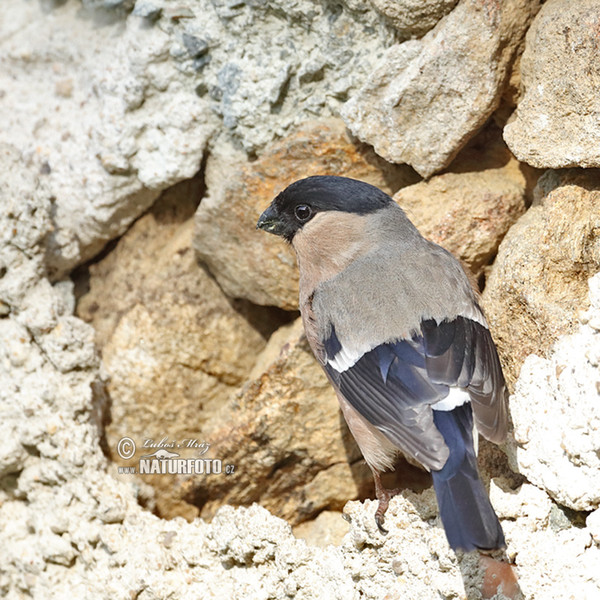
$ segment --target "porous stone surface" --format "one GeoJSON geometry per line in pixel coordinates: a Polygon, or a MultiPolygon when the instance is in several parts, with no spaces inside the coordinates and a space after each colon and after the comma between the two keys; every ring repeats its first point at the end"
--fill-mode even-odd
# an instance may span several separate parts
{"type": "Polygon", "coordinates": [[[363,87],[342,107],[342,115],[353,133],[373,146],[379,155],[394,163],[409,163],[425,178],[447,166],[458,152],[485,122],[498,106],[516,53],[531,21],[539,7],[539,2],[530,0],[509,0],[501,3],[464,0],[420,40],[412,40],[391,46],[374,69],[363,87]]]}
{"type": "Polygon", "coordinates": [[[535,353],[543,357],[556,340],[561,336],[572,331],[577,322],[577,313],[588,306],[588,278],[600,270],[600,171],[571,169],[563,171],[548,171],[539,179],[534,194],[534,204],[514,225],[501,243],[498,254],[483,294],[483,305],[502,359],[505,373],[511,385],[517,379],[521,366],[528,355],[535,353]]]}
{"type": "Polygon", "coordinates": [[[210,138],[221,134],[252,154],[293,126],[315,115],[332,116],[348,95],[358,88],[383,49],[392,43],[395,33],[366,2],[354,1],[337,4],[275,0],[264,3],[148,0],[131,1],[99,0],[37,3],[8,0],[3,3],[0,82],[0,109],[4,115],[0,141],[14,145],[32,172],[38,172],[52,195],[54,231],[48,238],[48,265],[55,280],[97,253],[107,241],[123,233],[133,220],[151,205],[163,189],[197,173],[210,138]]]}
{"type": "Polygon", "coordinates": [[[155,5],[163,7],[163,19],[158,23],[159,27],[167,27],[175,44],[171,52],[184,58],[181,66],[195,84],[196,92],[219,117],[228,139],[232,139],[250,155],[258,152],[275,138],[283,136],[290,128],[316,116],[335,116],[343,102],[358,89],[385,48],[394,42],[396,35],[392,27],[386,24],[366,0],[343,0],[339,2],[300,0],[268,0],[264,2],[229,2],[222,0],[178,3],[175,8],[167,0],[157,0],[155,5]],[[163,22],[178,8],[191,12],[177,21],[163,22]]]}
{"type": "Polygon", "coordinates": [[[459,0],[369,0],[380,13],[386,17],[400,35],[404,37],[419,37],[434,27],[436,23],[453,9],[459,0]]]}
{"type": "Polygon", "coordinates": [[[160,190],[191,176],[198,170],[209,138],[219,120],[198,100],[188,79],[170,58],[173,41],[166,32],[154,27],[149,28],[138,18],[105,22],[95,12],[87,12],[75,1],[45,4],[46,11],[38,2],[16,2],[12,0],[3,4],[3,35],[0,44],[0,109],[4,115],[0,141],[13,145],[19,153],[21,162],[33,173],[37,173],[52,198],[52,220],[54,228],[47,238],[47,264],[53,279],[59,278],[77,264],[92,257],[110,239],[118,235],[158,197],[160,190]]]}
{"type": "Polygon", "coordinates": [[[579,324],[573,334],[563,337],[554,345],[546,358],[531,354],[525,361],[510,404],[514,430],[513,458],[516,462],[519,470],[528,480],[544,489],[560,504],[579,511],[590,511],[600,507],[600,458],[597,451],[600,446],[600,274],[589,280],[590,308],[579,316],[579,324]]]}
{"type": "Polygon", "coordinates": [[[600,100],[597,91],[597,83],[600,78],[600,66],[597,61],[600,6],[599,0],[581,0],[575,3],[568,0],[551,0],[545,2],[527,34],[525,48],[521,62],[522,97],[515,113],[505,129],[505,140],[517,158],[539,168],[600,167],[600,125],[598,119],[600,100]]]}
{"type": "Polygon", "coordinates": [[[281,141],[276,143],[257,160],[249,162],[235,154],[227,146],[212,154],[207,163],[206,178],[209,194],[202,202],[197,212],[194,245],[200,259],[206,263],[223,289],[229,296],[245,298],[262,305],[274,305],[289,310],[298,307],[298,276],[294,252],[284,241],[256,230],[256,223],[261,213],[276,195],[295,180],[318,174],[342,175],[369,182],[391,194],[404,185],[419,179],[412,169],[390,165],[376,156],[370,148],[349,138],[341,119],[327,120],[309,121],[281,141]]]}
{"type": "Polygon", "coordinates": [[[546,493],[529,484],[512,489],[501,479],[494,479],[490,485],[490,498],[501,520],[507,542],[506,555],[517,564],[516,570],[520,587],[526,599],[536,600],[540,598],[557,599],[561,598],[594,600],[600,590],[600,578],[597,573],[600,562],[600,546],[592,541],[593,527],[585,525],[585,521],[572,521],[565,512],[552,503],[546,493]]]}

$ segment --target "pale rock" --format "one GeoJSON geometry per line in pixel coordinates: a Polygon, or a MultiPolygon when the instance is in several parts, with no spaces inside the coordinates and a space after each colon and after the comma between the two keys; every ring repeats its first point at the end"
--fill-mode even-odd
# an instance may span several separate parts
{"type": "Polygon", "coordinates": [[[43,557],[45,561],[69,567],[74,560],[77,554],[69,539],[64,537],[50,534],[42,535],[38,536],[38,542],[43,549],[43,557]]]}
{"type": "Polygon", "coordinates": [[[296,309],[298,305],[298,276],[294,252],[284,241],[256,230],[256,223],[261,213],[276,195],[295,180],[312,175],[340,175],[366,181],[391,194],[403,185],[415,182],[418,178],[412,169],[390,165],[375,155],[371,149],[349,138],[341,119],[309,121],[279,142],[274,144],[254,162],[239,161],[239,157],[229,158],[231,151],[226,145],[209,156],[206,173],[208,195],[203,200],[196,215],[195,248],[201,260],[205,262],[227,295],[236,298],[246,298],[257,304],[278,306],[287,310],[296,309]]]}
{"type": "Polygon", "coordinates": [[[72,307],[65,302],[65,296],[59,292],[59,288],[54,287],[47,279],[40,279],[32,287],[31,291],[20,305],[17,318],[18,322],[25,326],[34,336],[39,337],[49,332],[56,327],[60,318],[72,311],[72,307]]]}
{"type": "MultiPolygon", "coordinates": [[[[15,479],[54,482],[62,480],[86,460],[85,452],[78,448],[80,430],[72,426],[77,414],[85,411],[92,399],[92,386],[97,379],[97,359],[90,327],[70,315],[73,303],[67,299],[68,293],[64,285],[52,286],[44,276],[44,240],[51,229],[49,197],[14,159],[19,153],[3,145],[2,158],[12,163],[10,176],[3,179],[0,216],[3,234],[0,240],[0,256],[5,265],[0,282],[0,295],[10,309],[0,321],[0,435],[7,441],[0,452],[0,472],[9,489],[13,488],[15,479]]],[[[83,427],[88,433],[97,426],[90,418],[83,427]]]]}
{"type": "Polygon", "coordinates": [[[352,95],[341,111],[344,120],[355,135],[372,145],[377,153],[390,162],[411,164],[422,176],[427,177],[447,166],[458,152],[485,122],[498,106],[516,53],[528,27],[539,7],[538,0],[510,0],[500,3],[464,0],[420,40],[393,45],[388,49],[359,92],[352,95]]]}
{"type": "Polygon", "coordinates": [[[588,516],[586,520],[586,525],[589,529],[591,533],[593,539],[596,544],[600,546],[600,509],[597,509],[588,516]]]}
{"type": "Polygon", "coordinates": [[[490,499],[499,518],[503,520],[516,520],[526,516],[537,529],[542,529],[547,526],[552,506],[552,502],[546,493],[533,485],[525,484],[514,490],[505,485],[503,481],[499,479],[490,482],[490,499]]]}
{"type": "Polygon", "coordinates": [[[32,286],[39,286],[41,290],[50,283],[40,281],[45,276],[44,253],[45,240],[52,230],[51,208],[52,204],[50,194],[40,185],[39,178],[28,168],[23,167],[19,150],[15,146],[0,141],[0,162],[4,176],[0,180],[0,302],[2,303],[4,316],[8,315],[13,307],[21,312],[27,309],[23,304],[26,298],[30,301],[31,297],[28,292],[32,286]]]}
{"type": "Polygon", "coordinates": [[[599,0],[550,0],[544,3],[527,34],[525,49],[521,61],[522,95],[515,112],[505,129],[504,135],[507,143],[517,158],[539,168],[586,167],[600,167],[600,126],[598,119],[600,100],[597,92],[600,69],[597,59],[600,4],[599,0]]]}
{"type": "Polygon", "coordinates": [[[527,600],[542,598],[550,600],[570,599],[594,600],[600,591],[600,546],[591,543],[592,528],[572,526],[569,522],[566,527],[556,532],[546,525],[550,520],[553,506],[544,493],[527,482],[515,491],[511,489],[503,479],[491,481],[490,495],[494,506],[498,509],[507,542],[506,554],[515,564],[520,586],[527,600]]]}
{"type": "Polygon", "coordinates": [[[525,358],[534,352],[543,357],[559,337],[573,330],[577,323],[577,313],[588,306],[588,278],[600,269],[600,239],[596,233],[600,227],[600,171],[571,169],[563,171],[547,171],[539,180],[534,193],[534,204],[511,228],[502,242],[483,294],[483,307],[500,354],[507,379],[511,385],[516,381],[525,358]]]}
{"type": "Polygon", "coordinates": [[[294,535],[299,539],[303,539],[310,545],[321,547],[325,547],[331,545],[335,546],[340,545],[344,536],[348,533],[348,524],[341,512],[324,510],[313,520],[301,523],[293,528],[294,535]]]}
{"type": "Polygon", "coordinates": [[[77,2],[56,3],[43,13],[39,3],[10,2],[3,6],[3,19],[9,30],[0,43],[4,66],[0,76],[0,106],[6,115],[0,139],[17,147],[21,161],[30,171],[38,172],[40,181],[52,199],[52,231],[47,240],[47,266],[53,278],[59,278],[75,265],[90,258],[110,239],[124,232],[127,226],[157,198],[160,190],[194,174],[199,168],[208,139],[219,122],[207,105],[197,98],[188,79],[168,57],[172,42],[168,34],[158,29],[141,26],[137,18],[115,19],[96,26],[96,12],[84,13],[77,2]]]}
{"type": "Polygon", "coordinates": [[[47,333],[36,338],[41,348],[55,367],[62,372],[67,372],[77,368],[89,368],[97,366],[98,359],[94,343],[94,329],[71,314],[59,319],[55,327],[47,333]]]}
{"type": "MultiPolygon", "coordinates": [[[[600,353],[600,333],[588,324],[580,325],[573,334],[560,338],[545,358],[532,355],[525,360],[510,403],[515,442],[511,452],[520,472],[531,482],[545,490],[558,502],[575,510],[594,510],[600,506],[600,459],[597,450],[600,446],[600,373],[597,363],[590,362],[590,355],[600,353]]],[[[589,280],[591,306],[583,319],[589,321],[600,316],[600,274],[589,280]]]]}
{"type": "MultiPolygon", "coordinates": [[[[193,12],[191,17],[165,23],[164,17],[158,23],[173,33],[175,38],[171,53],[181,59],[181,66],[195,83],[197,93],[221,119],[224,134],[251,155],[258,153],[275,139],[284,137],[290,129],[309,119],[336,116],[347,97],[361,86],[383,50],[393,42],[395,35],[393,28],[384,22],[366,0],[346,0],[334,4],[309,0],[273,0],[233,3],[223,0],[205,1],[199,2],[185,2],[180,4],[193,12]],[[209,50],[198,56],[198,51],[203,45],[191,44],[185,34],[206,42],[209,50]]],[[[161,0],[160,5],[167,11],[172,3],[161,0]]]]}
{"type": "Polygon", "coordinates": [[[419,37],[434,27],[436,23],[453,9],[458,0],[369,0],[375,8],[386,17],[400,35],[404,37],[419,37]]]}

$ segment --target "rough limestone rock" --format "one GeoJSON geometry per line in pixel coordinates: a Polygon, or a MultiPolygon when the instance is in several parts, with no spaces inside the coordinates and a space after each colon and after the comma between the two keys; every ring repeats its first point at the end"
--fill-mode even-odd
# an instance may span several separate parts
{"type": "Polygon", "coordinates": [[[572,330],[577,321],[577,313],[588,306],[588,279],[600,269],[600,170],[547,171],[539,180],[534,195],[534,204],[510,230],[502,242],[483,295],[483,305],[501,355],[506,377],[512,384],[517,379],[521,366],[528,355],[535,353],[543,357],[557,339],[572,330]]]}
{"type": "Polygon", "coordinates": [[[447,166],[456,154],[484,123],[498,106],[516,52],[539,5],[537,0],[509,0],[501,3],[464,0],[419,41],[412,40],[390,47],[359,92],[351,97],[342,110],[342,116],[353,133],[373,146],[378,154],[391,162],[411,164],[422,176],[427,177],[447,166]]]}
{"type": "Polygon", "coordinates": [[[314,358],[303,333],[302,323],[299,318],[295,324],[274,335],[265,351],[267,365],[257,378],[247,384],[240,395],[228,403],[213,420],[213,426],[207,430],[206,440],[211,446],[211,454],[228,464],[235,464],[235,473],[227,478],[191,478],[188,496],[206,499],[201,514],[208,518],[224,503],[249,505],[253,500],[293,524],[307,520],[326,508],[340,510],[348,500],[355,499],[372,487],[372,477],[341,415],[334,391],[314,358]]]}
{"type": "Polygon", "coordinates": [[[510,153],[493,135],[485,135],[487,143],[482,152],[476,145],[466,150],[452,163],[452,171],[398,190],[394,198],[423,235],[451,252],[468,266],[476,278],[480,277],[496,255],[501,240],[512,225],[526,211],[527,176],[519,169],[519,164],[510,153]],[[477,165],[472,164],[475,156],[477,165]]]}
{"type": "Polygon", "coordinates": [[[581,323],[576,332],[562,338],[554,345],[548,359],[531,354],[525,361],[510,404],[516,445],[512,448],[519,469],[530,481],[547,491],[557,502],[573,509],[590,511],[600,507],[600,412],[598,397],[600,389],[600,274],[589,280],[591,307],[580,316],[581,323]]]}
{"type": "MultiPolygon", "coordinates": [[[[203,441],[203,427],[213,414],[246,379],[258,354],[265,346],[265,338],[226,298],[214,280],[196,264],[191,243],[194,209],[193,186],[181,184],[167,194],[123,236],[113,251],[100,262],[90,267],[90,290],[79,303],[78,313],[97,326],[110,399],[110,421],[105,432],[111,455],[121,464],[132,464],[119,459],[116,449],[120,439],[130,437],[137,443],[137,457],[155,452],[157,448],[142,446],[146,440],[182,443],[187,440],[203,441]]],[[[169,518],[178,514],[191,518],[197,514],[197,508],[184,501],[185,492],[175,485],[171,476],[157,476],[146,479],[159,489],[157,507],[160,514],[169,518]]]]}
{"type": "Polygon", "coordinates": [[[52,231],[52,220],[51,215],[52,205],[51,194],[40,185],[39,176],[29,169],[22,168],[20,151],[15,147],[8,144],[0,143],[0,160],[6,171],[6,175],[0,178],[0,315],[5,318],[12,310],[16,310],[24,302],[30,288],[38,284],[45,285],[41,281],[45,275],[44,252],[45,241],[52,231]]]}
{"type": "Polygon", "coordinates": [[[201,260],[205,262],[228,296],[246,298],[260,305],[275,305],[288,310],[298,308],[298,277],[294,252],[285,242],[255,230],[258,217],[276,195],[295,180],[312,175],[323,174],[342,175],[369,182],[391,194],[401,186],[419,179],[411,169],[392,166],[377,157],[371,149],[350,139],[340,119],[309,122],[273,146],[256,161],[249,163],[238,158],[228,159],[230,151],[227,147],[209,157],[206,173],[208,196],[204,198],[197,212],[194,245],[201,260]]]}
{"type": "Polygon", "coordinates": [[[58,278],[75,265],[93,256],[110,239],[122,233],[130,223],[156,199],[162,189],[191,176],[198,170],[209,137],[219,121],[194,95],[192,85],[170,57],[173,42],[167,33],[144,25],[143,20],[135,17],[99,24],[94,13],[86,13],[77,1],[51,3],[44,12],[40,4],[10,0],[3,3],[2,23],[6,25],[0,44],[0,110],[5,117],[0,132],[0,141],[9,142],[18,149],[22,163],[36,173],[53,198],[52,211],[53,231],[47,238],[48,255],[47,263],[54,278],[58,278]]]}
{"type": "MultiPolygon", "coordinates": [[[[210,525],[200,521],[188,524],[179,519],[166,523],[128,503],[123,506],[128,510],[115,521],[104,523],[95,517],[71,549],[71,566],[61,561],[67,550],[55,541],[71,539],[67,524],[63,520],[62,504],[54,529],[62,534],[46,535],[43,555],[38,544],[23,556],[12,554],[7,566],[18,569],[14,588],[4,578],[2,590],[10,600],[26,594],[53,599],[72,595],[91,596],[99,599],[137,597],[145,600],[185,596],[227,599],[293,596],[302,599],[320,597],[352,599],[376,599],[392,594],[411,599],[431,597],[431,592],[441,597],[464,597],[465,591],[473,598],[482,597],[476,588],[482,576],[475,559],[468,557],[459,561],[445,546],[443,532],[421,500],[414,496],[394,498],[389,513],[390,535],[381,537],[372,524],[373,502],[364,508],[358,503],[350,503],[346,510],[351,530],[340,547],[316,548],[294,538],[288,524],[256,505],[246,509],[222,508],[210,525]],[[144,553],[131,552],[136,547],[144,547],[144,553]]],[[[545,599],[572,598],[565,593],[567,584],[577,585],[578,597],[592,600],[595,571],[591,568],[598,547],[584,548],[590,533],[573,528],[562,533],[562,553],[537,555],[544,535],[534,528],[547,516],[548,507],[530,494],[519,493],[518,513],[525,507],[536,510],[534,515],[519,518],[514,524],[527,534],[520,536],[520,543],[537,541],[535,557],[548,567],[543,582],[545,599]],[[560,567],[571,567],[568,578],[561,576],[560,567]]],[[[9,517],[5,531],[12,536],[13,549],[25,551],[28,534],[18,502],[7,502],[0,510],[9,517]]],[[[88,517],[80,498],[71,501],[81,517],[88,517]]],[[[86,488],[80,485],[79,496],[87,501],[86,488]]]]}
{"type": "Polygon", "coordinates": [[[597,59],[600,4],[597,0],[549,0],[542,7],[527,35],[525,49],[521,62],[522,84],[522,97],[513,118],[505,128],[505,139],[517,158],[539,168],[558,168],[575,166],[600,167],[600,125],[598,119],[600,108],[597,83],[600,77],[600,66],[597,59]]]}
{"type": "Polygon", "coordinates": [[[110,0],[27,2],[4,0],[0,49],[0,110],[4,116],[0,142],[16,146],[21,161],[40,176],[53,198],[54,231],[48,238],[48,265],[55,280],[96,254],[107,241],[120,235],[158,196],[160,191],[198,172],[209,140],[217,133],[241,146],[251,155],[291,127],[317,115],[333,116],[351,93],[360,87],[382,50],[393,42],[395,33],[366,2],[351,1],[337,4],[275,0],[258,3],[184,0],[176,3],[164,0],[110,0]]]}
{"type": "Polygon", "coordinates": [[[317,116],[326,117],[336,116],[342,103],[360,87],[383,50],[393,43],[396,35],[392,27],[386,24],[366,0],[344,0],[334,3],[309,0],[267,0],[263,2],[232,2],[225,0],[184,0],[175,5],[169,0],[153,0],[155,5],[163,8],[158,26],[168,30],[174,42],[172,55],[185,57],[180,67],[188,74],[197,94],[221,120],[223,133],[252,156],[276,138],[282,137],[289,129],[317,116]],[[186,14],[177,18],[177,11],[186,14]]]}
{"type": "Polygon", "coordinates": [[[342,542],[349,529],[348,522],[344,518],[343,513],[337,511],[323,510],[315,519],[301,523],[292,529],[297,538],[305,540],[310,545],[324,548],[330,545],[339,546],[342,542]]]}
{"type": "MultiPolygon", "coordinates": [[[[448,548],[439,520],[435,517],[435,501],[432,490],[420,495],[404,494],[393,499],[386,517],[390,533],[382,537],[374,523],[375,502],[350,502],[344,511],[351,529],[340,546],[315,547],[293,537],[290,526],[257,505],[246,508],[223,507],[209,525],[199,519],[190,524],[178,518],[167,523],[135,505],[130,490],[100,471],[92,480],[90,468],[57,495],[55,485],[30,482],[30,506],[14,498],[4,499],[0,512],[6,527],[0,530],[0,541],[11,546],[0,576],[0,589],[9,600],[30,596],[57,599],[70,596],[106,599],[137,597],[146,600],[174,597],[209,597],[218,600],[292,596],[307,600],[317,597],[376,600],[389,595],[413,600],[436,597],[480,599],[481,569],[475,554],[457,558],[448,548]],[[107,512],[112,494],[120,496],[118,511],[107,512]],[[32,543],[32,528],[43,543],[32,543]],[[32,519],[34,507],[43,518],[32,519]]],[[[594,523],[581,529],[564,520],[557,531],[548,528],[554,509],[544,494],[529,484],[517,490],[506,489],[501,480],[492,484],[491,494],[506,529],[509,556],[516,558],[516,568],[526,599],[564,600],[571,599],[594,600],[598,593],[600,548],[593,541],[594,523]]]]}
{"type": "Polygon", "coordinates": [[[386,17],[400,35],[405,38],[421,36],[434,27],[436,23],[453,9],[459,0],[369,0],[380,13],[386,17]]]}
{"type": "Polygon", "coordinates": [[[490,498],[501,521],[507,542],[506,555],[515,562],[520,587],[526,600],[553,599],[581,599],[594,600],[600,591],[600,546],[592,540],[593,523],[586,527],[584,522],[572,522],[561,508],[553,504],[544,492],[527,483],[513,490],[500,477],[490,483],[490,498]]]}

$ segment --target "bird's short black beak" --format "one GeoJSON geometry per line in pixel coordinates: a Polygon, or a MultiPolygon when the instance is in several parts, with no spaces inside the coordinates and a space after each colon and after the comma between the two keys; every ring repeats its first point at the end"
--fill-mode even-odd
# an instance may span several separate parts
{"type": "Polygon", "coordinates": [[[257,223],[257,228],[276,235],[281,235],[283,232],[283,224],[280,219],[277,211],[273,205],[270,205],[261,215],[257,223]]]}

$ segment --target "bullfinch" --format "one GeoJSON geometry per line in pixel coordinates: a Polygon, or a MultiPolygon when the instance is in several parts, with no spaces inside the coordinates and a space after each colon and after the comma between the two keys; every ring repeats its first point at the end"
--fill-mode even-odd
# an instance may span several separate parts
{"type": "Polygon", "coordinates": [[[441,247],[423,238],[401,209],[387,194],[367,183],[338,176],[314,176],[294,182],[278,195],[260,217],[257,227],[286,239],[296,252],[300,278],[299,304],[306,335],[314,354],[335,390],[346,422],[373,473],[378,504],[375,520],[384,534],[383,519],[392,495],[398,491],[384,489],[379,474],[392,468],[399,452],[419,463],[431,472],[441,518],[450,547],[466,551],[504,548],[504,534],[478,473],[474,438],[478,432],[496,444],[505,438],[507,429],[506,388],[497,352],[475,292],[459,261],[441,247]]]}

